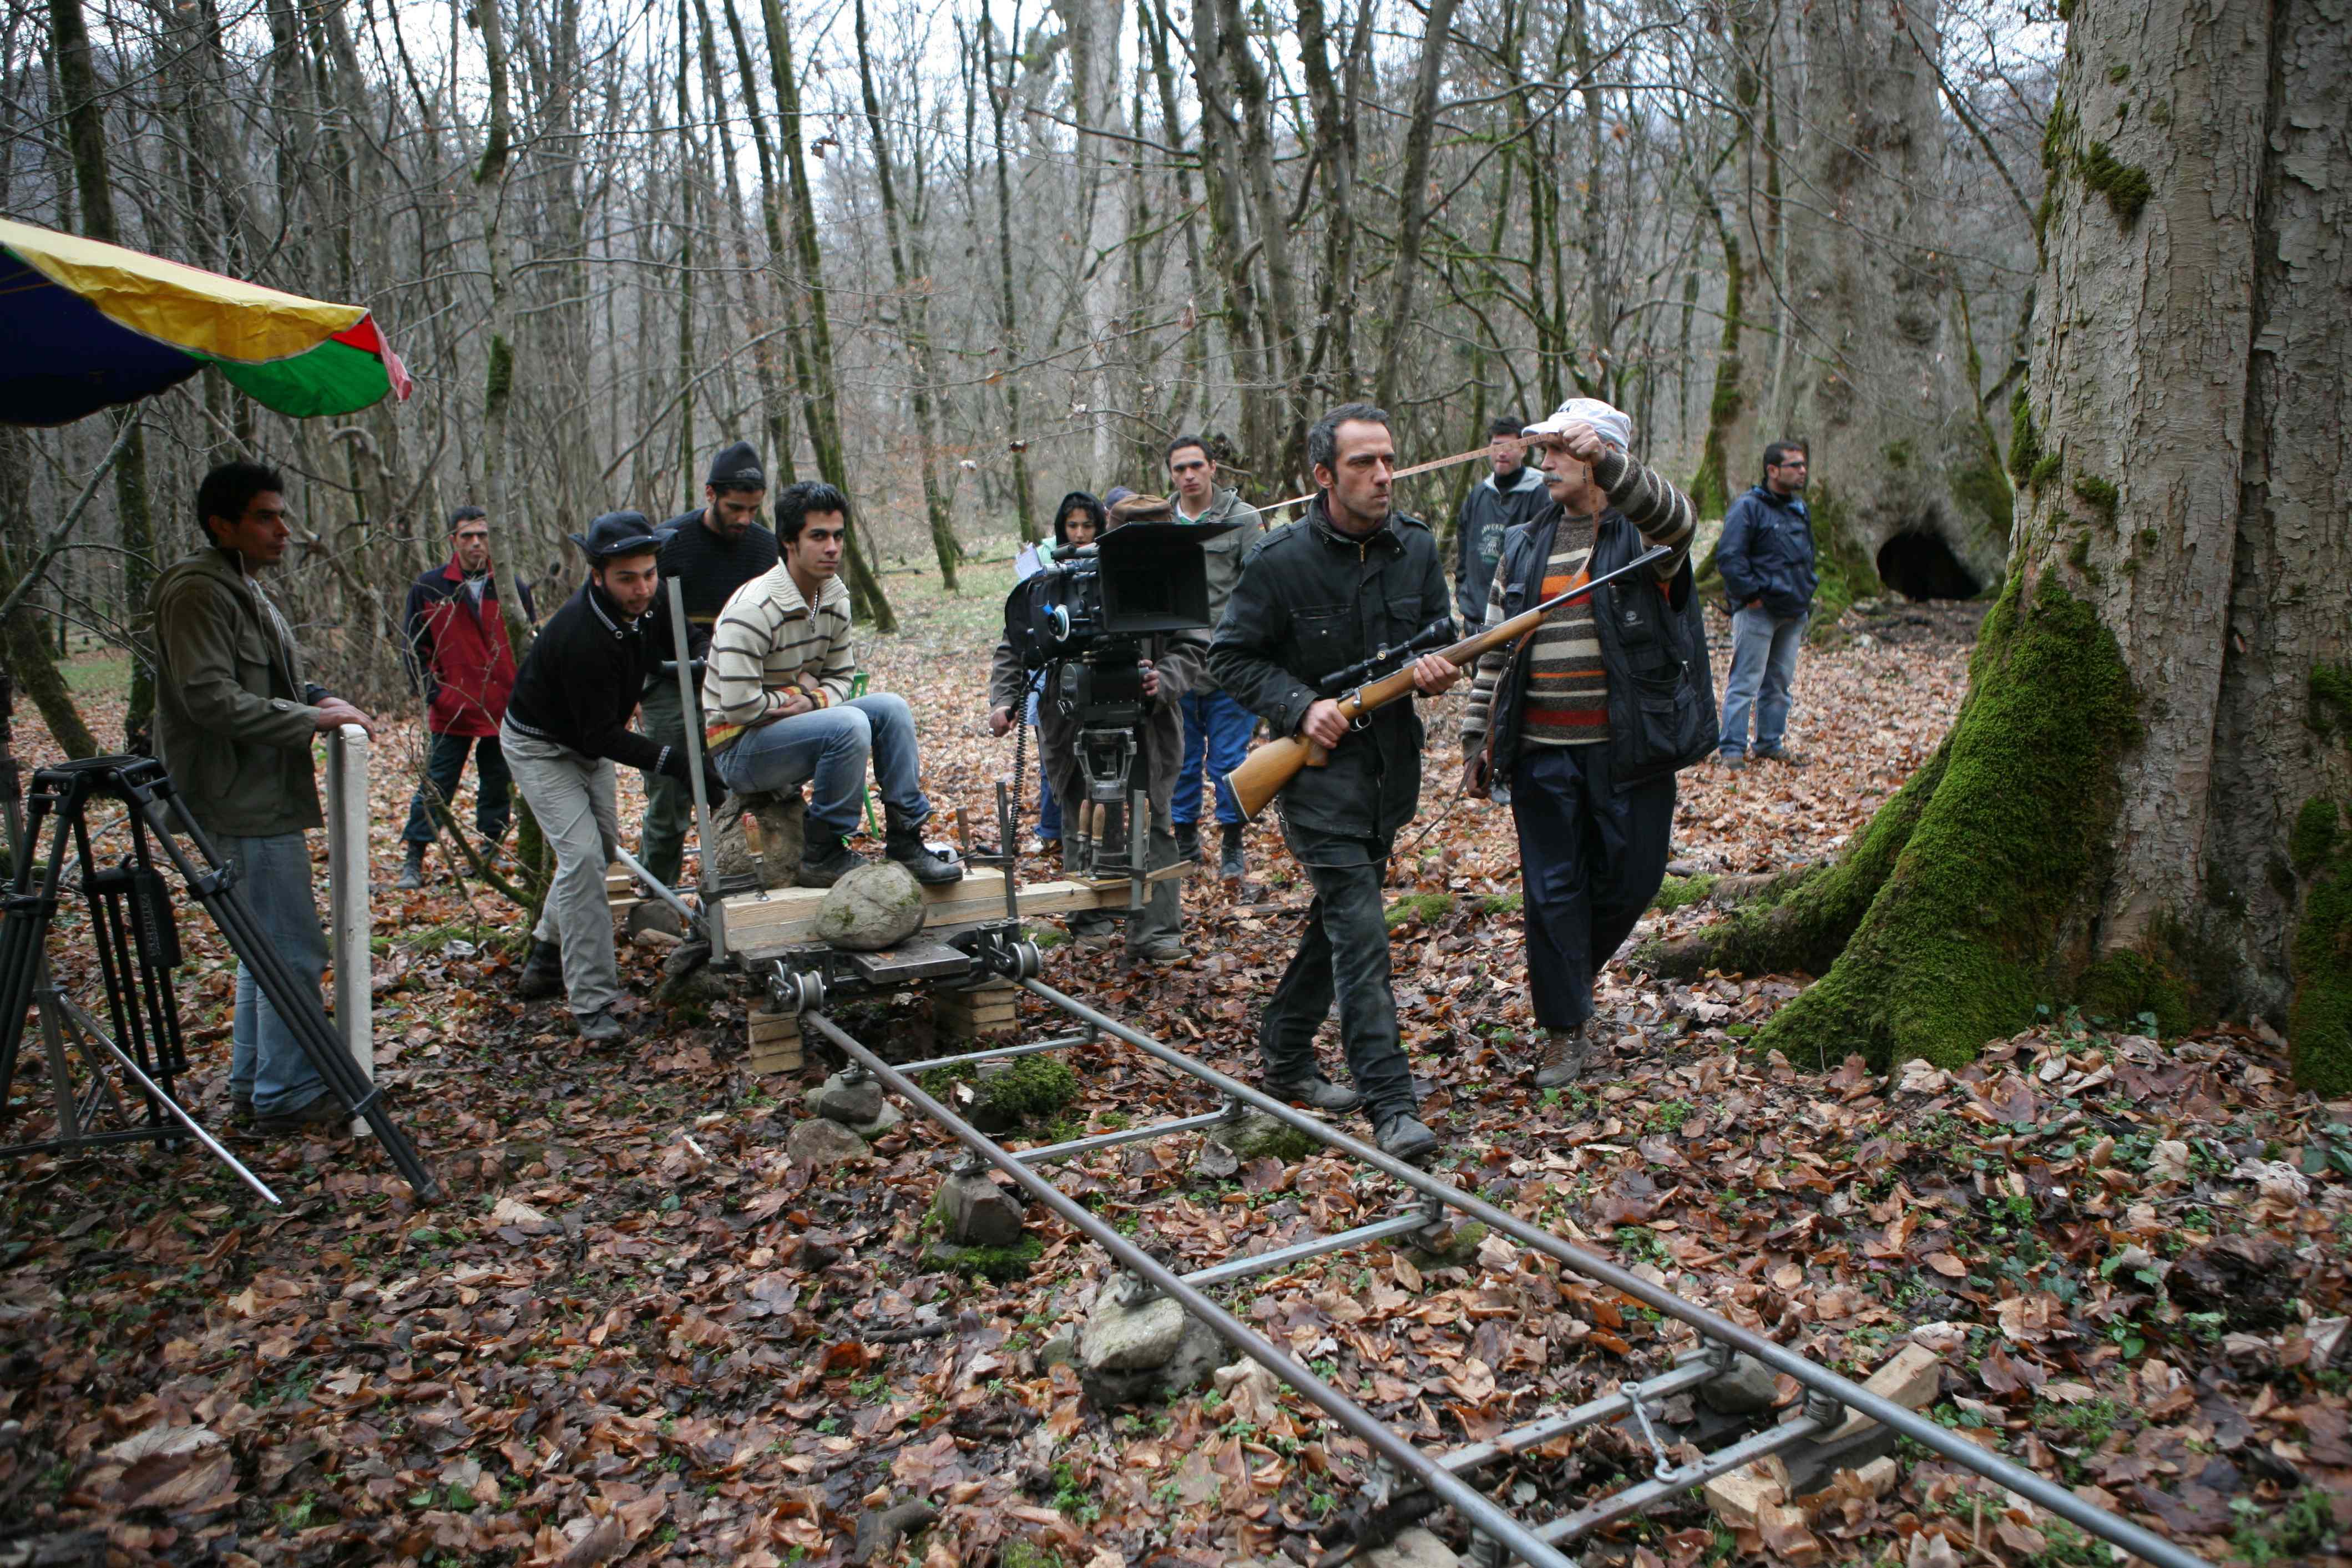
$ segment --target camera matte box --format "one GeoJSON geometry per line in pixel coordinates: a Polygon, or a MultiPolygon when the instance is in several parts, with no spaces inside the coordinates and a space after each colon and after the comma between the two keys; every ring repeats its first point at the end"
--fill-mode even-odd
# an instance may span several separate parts
{"type": "Polygon", "coordinates": [[[1199,524],[1166,521],[1129,523],[1107,531],[1097,543],[1106,633],[1122,636],[1210,627],[1209,595],[1202,545],[1240,525],[1236,523],[1199,524]]]}

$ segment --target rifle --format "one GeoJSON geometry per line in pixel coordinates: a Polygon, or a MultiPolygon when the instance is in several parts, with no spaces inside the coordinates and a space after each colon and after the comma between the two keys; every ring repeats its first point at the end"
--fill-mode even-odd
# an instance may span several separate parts
{"type": "MultiPolygon", "coordinates": [[[[1300,735],[1290,735],[1262,744],[1224,778],[1244,816],[1252,818],[1304,768],[1328,765],[1328,752],[1300,735]]],[[[1607,584],[1633,574],[1672,553],[1667,546],[1654,546],[1625,564],[1571,588],[1487,629],[1440,649],[1437,654],[1460,668],[1470,669],[1484,654],[1531,634],[1550,613],[1607,584]]],[[[1352,726],[1360,727],[1370,713],[1408,697],[1415,690],[1409,662],[1380,679],[1365,682],[1337,700],[1341,713],[1352,726]]],[[[1396,657],[1412,652],[1411,644],[1396,657]]]]}

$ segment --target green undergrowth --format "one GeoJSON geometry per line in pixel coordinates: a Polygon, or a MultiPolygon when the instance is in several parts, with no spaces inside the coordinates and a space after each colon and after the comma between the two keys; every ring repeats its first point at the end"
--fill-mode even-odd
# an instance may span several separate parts
{"type": "Polygon", "coordinates": [[[2302,910],[2291,948],[2295,988],[2289,1013],[2289,1039],[2295,1082],[2329,1098],[2352,1092],[2352,847],[2340,834],[2341,810],[2336,802],[2315,798],[2299,812],[2294,831],[2296,867],[2306,878],[2302,910]],[[2313,857],[2306,870],[2303,860],[2307,851],[2313,857]]]}
{"type": "Polygon", "coordinates": [[[1711,897],[1719,879],[1712,874],[1685,878],[1669,876],[1665,878],[1652,902],[1652,907],[1662,911],[1671,911],[1703,901],[1711,897]]]}
{"type": "MultiPolygon", "coordinates": [[[[2023,1028],[2051,988],[2053,939],[2089,879],[2117,804],[2116,757],[2138,734],[2135,700],[2116,642],[2091,605],[2071,596],[2046,573],[2029,601],[2015,576],[1989,617],[1971,668],[1970,693],[1937,757],[1879,812],[1859,849],[1841,863],[1851,898],[1864,888],[1858,864],[1901,811],[1916,811],[1916,820],[1862,921],[1825,976],[1775,1016],[1758,1036],[1759,1047],[1859,1049],[1875,1068],[1916,1056],[1945,1066],[1971,1060],[1984,1042],[2023,1028]]],[[[1806,900],[1811,883],[1781,906],[1806,900]]]]}
{"type": "Polygon", "coordinates": [[[1387,927],[1393,931],[1408,923],[1433,925],[1444,921],[1453,913],[1456,906],[1455,896],[1449,892],[1434,891],[1404,895],[1389,907],[1384,917],[1387,927]]]}
{"type": "Polygon", "coordinates": [[[1079,1088],[1076,1072],[1065,1062],[1042,1054],[1014,1058],[1005,1069],[982,1077],[971,1064],[938,1068],[922,1075],[921,1087],[936,1098],[946,1099],[959,1082],[972,1082],[976,1092],[969,1112],[972,1119],[1003,1128],[1050,1120],[1076,1100],[1079,1088]]]}
{"type": "Polygon", "coordinates": [[[967,1247],[942,1241],[932,1244],[924,1254],[925,1266],[933,1269],[956,1272],[969,1278],[984,1279],[997,1284],[1008,1284],[1025,1278],[1043,1253],[1043,1241],[1034,1236],[1027,1236],[1011,1247],[967,1247]]]}
{"type": "Polygon", "coordinates": [[[1816,485],[1807,499],[1816,549],[1815,569],[1817,584],[1807,637],[1816,644],[1832,639],[1843,612],[1857,600],[1876,596],[1884,589],[1869,554],[1850,538],[1843,526],[1841,502],[1828,486],[1816,485]]]}

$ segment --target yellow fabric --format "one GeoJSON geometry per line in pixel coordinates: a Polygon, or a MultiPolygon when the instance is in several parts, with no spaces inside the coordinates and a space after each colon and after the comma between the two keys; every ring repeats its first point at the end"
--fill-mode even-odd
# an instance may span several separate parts
{"type": "Polygon", "coordinates": [[[366,317],[365,307],[314,300],[118,247],[0,218],[0,242],[47,279],[89,301],[113,322],[166,344],[228,361],[262,364],[305,353],[366,317]]]}

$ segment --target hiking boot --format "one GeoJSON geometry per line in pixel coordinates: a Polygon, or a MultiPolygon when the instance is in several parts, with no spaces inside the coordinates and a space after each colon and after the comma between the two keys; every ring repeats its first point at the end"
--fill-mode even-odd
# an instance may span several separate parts
{"type": "Polygon", "coordinates": [[[576,1016],[576,1026],[579,1037],[584,1041],[596,1044],[617,1043],[625,1037],[625,1029],[622,1023],[609,1009],[599,1008],[592,1012],[576,1016]]]}
{"type": "Polygon", "coordinates": [[[1719,754],[1717,760],[1720,767],[1727,771],[1742,771],[1748,766],[1748,759],[1745,753],[1727,752],[1719,754]]]}
{"type": "Polygon", "coordinates": [[[1590,1047],[1589,1026],[1547,1030],[1548,1039],[1533,1081],[1539,1089],[1565,1088],[1578,1081],[1586,1069],[1590,1047]]]}
{"type": "Polygon", "coordinates": [[[1790,752],[1782,747],[1776,746],[1769,749],[1759,747],[1751,754],[1755,760],[1771,762],[1792,767],[1804,765],[1805,759],[1801,755],[1790,752]]]}
{"type": "Polygon", "coordinates": [[[1378,1121],[1376,1140],[1381,1151],[1394,1159],[1410,1162],[1423,1158],[1436,1149],[1439,1141],[1432,1130],[1408,1111],[1393,1111],[1378,1121]]]}
{"type": "Polygon", "coordinates": [[[404,868],[394,884],[395,889],[405,890],[415,890],[425,887],[425,848],[424,845],[412,843],[407,846],[404,868]]]}
{"type": "Polygon", "coordinates": [[[951,884],[961,880],[965,870],[951,850],[934,849],[923,841],[919,827],[893,826],[887,830],[884,854],[890,859],[907,868],[920,884],[927,886],[951,884]]]}
{"type": "Polygon", "coordinates": [[[1198,824],[1192,822],[1181,822],[1174,825],[1174,834],[1176,841],[1177,858],[1180,863],[1188,863],[1201,858],[1198,824]]]}
{"type": "Polygon", "coordinates": [[[539,1000],[560,994],[563,989],[561,947],[557,944],[533,939],[526,961],[520,973],[516,993],[522,1000],[539,1000]]]}
{"type": "Polygon", "coordinates": [[[849,847],[845,838],[834,834],[818,834],[808,837],[796,878],[799,886],[809,888],[830,888],[848,872],[866,863],[864,858],[849,847]]]}
{"type": "Polygon", "coordinates": [[[1173,935],[1161,935],[1148,939],[1130,947],[1130,952],[1137,960],[1156,965],[1164,966],[1184,962],[1191,955],[1180,938],[1173,935]]]}
{"type": "Polygon", "coordinates": [[[296,1135],[331,1129],[347,1121],[351,1114],[347,1106],[331,1091],[323,1092],[294,1110],[256,1117],[251,1128],[256,1133],[268,1136],[296,1135]]]}
{"type": "Polygon", "coordinates": [[[1336,1085],[1318,1072],[1307,1078],[1289,1079],[1267,1079],[1264,1085],[1264,1091],[1271,1097],[1319,1110],[1342,1112],[1353,1110],[1361,1103],[1361,1094],[1353,1088],[1336,1085]]]}
{"type": "Polygon", "coordinates": [[[256,1121],[256,1115],[250,1092],[240,1092],[232,1090],[230,1118],[233,1126],[239,1128],[250,1128],[256,1121]]]}
{"type": "Polygon", "coordinates": [[[1223,828],[1223,847],[1218,874],[1223,880],[1238,882],[1244,877],[1246,868],[1244,848],[1244,826],[1239,823],[1225,825],[1223,828]]]}

